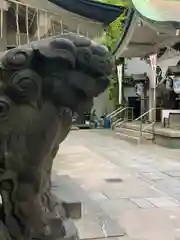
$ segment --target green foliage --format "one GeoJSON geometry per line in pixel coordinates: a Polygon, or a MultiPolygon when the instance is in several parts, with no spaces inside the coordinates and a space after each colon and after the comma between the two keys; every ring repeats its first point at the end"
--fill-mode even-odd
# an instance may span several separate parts
{"type": "Polygon", "coordinates": [[[117,98],[117,93],[118,95],[117,90],[117,83],[118,85],[117,79],[117,75],[115,70],[111,75],[110,78],[110,85],[108,89],[109,95],[109,100],[113,101],[115,104],[115,102],[117,98]]]}
{"type": "Polygon", "coordinates": [[[123,28],[127,10],[130,5],[130,4],[129,0],[97,0],[97,1],[105,3],[112,5],[122,6],[126,8],[125,9],[123,13],[113,22],[107,27],[106,32],[106,36],[102,38],[102,44],[105,44],[108,48],[109,50],[113,50],[119,37],[121,33],[123,28]]]}
{"type": "Polygon", "coordinates": [[[95,0],[97,1],[108,4],[112,5],[123,6],[128,6],[128,0],[95,0]]]}
{"type": "MultiPolygon", "coordinates": [[[[112,5],[122,6],[126,8],[125,9],[123,13],[113,22],[108,26],[107,26],[105,34],[99,39],[95,39],[100,43],[106,45],[109,50],[112,51],[115,47],[119,37],[120,37],[121,34],[124,26],[124,22],[126,18],[126,14],[130,5],[130,1],[128,0],[95,0],[97,1],[105,3],[112,5]]],[[[110,78],[109,95],[109,99],[113,101],[115,106],[117,105],[118,101],[118,80],[116,71],[114,71],[110,78]]]]}
{"type": "Polygon", "coordinates": [[[113,48],[114,48],[119,36],[122,31],[123,27],[123,22],[125,18],[125,14],[123,12],[123,14],[119,16],[116,20],[107,27],[106,34],[106,40],[105,44],[108,48],[109,50],[113,50],[113,48]]]}

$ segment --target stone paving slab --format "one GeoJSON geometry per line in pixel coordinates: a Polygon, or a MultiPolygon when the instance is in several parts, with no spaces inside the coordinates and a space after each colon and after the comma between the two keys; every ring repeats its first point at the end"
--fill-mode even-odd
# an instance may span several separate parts
{"type": "Polygon", "coordinates": [[[97,201],[104,201],[108,199],[105,195],[99,192],[90,192],[89,195],[92,200],[97,201]]]}
{"type": "Polygon", "coordinates": [[[145,178],[156,181],[157,180],[164,180],[166,177],[166,175],[157,171],[155,172],[151,171],[153,172],[145,172],[147,173],[141,172],[141,175],[145,178]]]}
{"type": "Polygon", "coordinates": [[[171,171],[165,171],[164,173],[170,176],[171,177],[179,177],[180,179],[180,169],[179,171],[175,170],[171,171]]]}
{"type": "Polygon", "coordinates": [[[152,204],[157,207],[162,208],[166,208],[179,207],[180,205],[180,203],[176,202],[171,199],[167,197],[163,197],[159,198],[146,198],[146,200],[147,200],[152,204]]]}
{"type": "MultiPolygon", "coordinates": [[[[180,209],[178,199],[180,202],[180,179],[179,174],[180,168],[179,151],[171,150],[155,146],[147,146],[143,145],[135,146],[113,137],[111,135],[89,131],[80,131],[71,133],[61,147],[60,152],[55,162],[55,168],[62,174],[68,174],[84,189],[90,200],[84,199],[83,209],[84,219],[90,217],[92,222],[96,222],[97,229],[92,225],[92,232],[104,239],[107,239],[102,236],[102,229],[104,221],[101,222],[101,217],[105,220],[107,215],[109,219],[114,219],[117,225],[117,221],[125,230],[129,237],[124,236],[119,238],[106,238],[110,240],[180,240],[180,209]],[[114,178],[122,178],[121,183],[109,183],[105,181],[108,178],[114,178]]],[[[86,229],[87,234],[85,238],[91,237],[86,229]]],[[[78,223],[83,224],[83,219],[78,223]]],[[[83,228],[82,224],[79,229],[83,228]]]]}
{"type": "Polygon", "coordinates": [[[154,187],[160,190],[161,192],[165,193],[165,195],[173,198],[179,201],[180,199],[180,183],[177,179],[173,178],[170,178],[168,179],[156,182],[156,184],[154,184],[154,187]]]}
{"type": "Polygon", "coordinates": [[[128,236],[135,239],[150,240],[176,240],[180,236],[178,231],[179,227],[175,223],[178,222],[179,218],[175,219],[171,218],[176,216],[170,212],[172,211],[165,211],[164,209],[160,208],[153,208],[151,209],[145,209],[130,211],[126,211],[122,213],[119,217],[120,224],[126,229],[128,236]]]}
{"type": "Polygon", "coordinates": [[[117,223],[114,219],[113,219],[96,204],[88,194],[88,193],[83,190],[76,182],[69,177],[69,176],[60,175],[53,178],[54,182],[51,184],[56,186],[55,189],[55,193],[57,197],[69,200],[75,199],[74,200],[82,202],[82,206],[83,210],[82,218],[74,221],[78,229],[79,233],[80,239],[99,238],[119,236],[123,236],[124,235],[124,231],[117,223]]]}
{"type": "Polygon", "coordinates": [[[138,206],[129,199],[127,198],[125,199],[120,199],[112,200],[102,201],[101,200],[100,205],[104,212],[105,212],[110,216],[113,218],[117,219],[121,214],[124,211],[129,210],[133,210],[138,208],[138,206]]]}
{"type": "Polygon", "coordinates": [[[101,240],[143,240],[145,239],[135,238],[131,238],[127,236],[122,236],[124,237],[111,237],[100,239],[101,240]]]}
{"type": "Polygon", "coordinates": [[[136,181],[135,179],[134,184],[132,181],[132,184],[126,183],[123,184],[121,188],[120,186],[119,189],[113,189],[113,185],[112,187],[102,189],[102,193],[108,198],[114,200],[112,199],[130,198],[136,198],[155,197],[160,197],[163,195],[157,191],[156,190],[151,188],[152,187],[145,184],[140,184],[140,181],[136,181]]]}
{"type": "Polygon", "coordinates": [[[93,216],[88,216],[87,218],[83,217],[83,218],[77,221],[75,221],[75,224],[78,230],[79,235],[80,239],[91,239],[102,238],[106,237],[103,232],[99,223],[98,218],[96,218],[93,216]]]}
{"type": "Polygon", "coordinates": [[[151,202],[144,198],[131,198],[130,200],[140,208],[145,209],[147,209],[155,207],[151,202]]]}

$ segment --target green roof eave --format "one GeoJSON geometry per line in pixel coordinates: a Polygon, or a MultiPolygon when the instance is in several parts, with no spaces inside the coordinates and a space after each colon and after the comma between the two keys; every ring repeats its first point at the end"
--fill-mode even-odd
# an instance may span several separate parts
{"type": "Polygon", "coordinates": [[[132,30],[131,32],[131,28],[133,31],[133,29],[135,22],[136,16],[135,12],[133,8],[130,8],[127,14],[127,20],[126,20],[124,25],[123,30],[120,35],[118,41],[117,39],[117,43],[113,51],[113,54],[116,58],[117,53],[120,49],[121,48],[127,47],[126,46],[128,41],[131,36],[132,30]],[[134,23],[133,25],[131,24],[134,23]]]}
{"type": "Polygon", "coordinates": [[[178,0],[171,0],[167,1],[163,0],[155,0],[157,1],[151,0],[131,0],[134,7],[141,15],[147,19],[158,22],[180,22],[180,16],[179,12],[180,6],[180,1],[178,0]]]}
{"type": "Polygon", "coordinates": [[[160,22],[149,19],[143,16],[136,10],[134,6],[128,12],[127,19],[124,26],[123,30],[119,38],[116,46],[113,52],[114,57],[117,59],[125,57],[144,57],[151,54],[156,53],[162,48],[169,46],[170,47],[174,45],[180,41],[179,35],[176,34],[176,30],[180,28],[180,23],[178,22],[160,21],[160,22]]]}

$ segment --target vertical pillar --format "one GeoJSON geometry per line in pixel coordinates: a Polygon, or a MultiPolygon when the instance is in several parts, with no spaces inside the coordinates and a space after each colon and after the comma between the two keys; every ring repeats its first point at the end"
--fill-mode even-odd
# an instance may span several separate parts
{"type": "Polygon", "coordinates": [[[123,64],[119,64],[117,66],[117,70],[118,82],[119,90],[118,88],[119,92],[118,90],[119,100],[119,105],[122,105],[122,89],[123,75],[123,64]]]}
{"type": "Polygon", "coordinates": [[[27,39],[27,43],[28,45],[30,41],[29,36],[29,9],[27,5],[26,8],[26,31],[27,39]]]}
{"type": "Polygon", "coordinates": [[[80,25],[78,23],[77,30],[77,34],[80,35],[80,25]]]}
{"type": "Polygon", "coordinates": [[[157,57],[156,55],[152,55],[151,57],[150,55],[151,65],[151,74],[149,84],[149,110],[153,108],[155,110],[150,111],[149,114],[149,121],[151,122],[156,121],[156,57],[157,57]]]}
{"type": "Polygon", "coordinates": [[[118,80],[119,92],[118,90],[119,94],[118,93],[119,96],[119,103],[121,106],[122,102],[122,82],[123,78],[122,80],[123,74],[123,64],[119,64],[118,66],[117,64],[117,72],[118,80]]]}
{"type": "Polygon", "coordinates": [[[45,15],[45,34],[46,38],[48,36],[49,26],[48,17],[48,13],[46,10],[45,15]]]}
{"type": "Polygon", "coordinates": [[[1,18],[1,30],[0,45],[0,52],[4,52],[7,48],[7,26],[6,21],[7,23],[6,19],[7,15],[7,11],[1,8],[1,15],[2,13],[1,18]]]}
{"type": "Polygon", "coordinates": [[[1,16],[0,15],[1,20],[0,18],[1,23],[0,38],[0,51],[1,53],[1,49],[6,50],[7,42],[7,33],[6,18],[6,13],[8,10],[8,6],[9,8],[8,2],[3,0],[0,0],[0,8],[1,14],[0,12],[1,16]]]}
{"type": "Polygon", "coordinates": [[[64,33],[63,22],[61,19],[60,22],[61,34],[63,34],[64,33]]]}
{"type": "Polygon", "coordinates": [[[37,39],[40,40],[40,35],[39,22],[39,10],[38,9],[36,10],[37,18],[36,16],[37,24],[36,22],[37,26],[37,31],[36,29],[37,33],[37,39]]]}
{"type": "Polygon", "coordinates": [[[141,109],[141,114],[140,112],[141,115],[144,114],[145,110],[145,90],[144,86],[145,84],[141,82],[140,84],[141,84],[140,88],[141,86],[141,94],[140,98],[141,102],[141,107],[140,105],[141,109]]]}
{"type": "Polygon", "coordinates": [[[1,29],[0,46],[0,54],[3,53],[6,49],[7,51],[7,43],[8,45],[7,36],[7,12],[9,7],[9,3],[7,1],[1,0],[0,0],[1,16],[1,29]]]}
{"type": "Polygon", "coordinates": [[[16,10],[15,14],[16,18],[16,46],[20,46],[21,44],[21,39],[19,25],[19,5],[20,4],[16,3],[16,10]]]}
{"type": "Polygon", "coordinates": [[[38,18],[38,22],[39,32],[40,38],[43,37],[47,36],[48,32],[50,28],[50,19],[48,19],[48,15],[47,11],[39,10],[38,13],[39,17],[38,18]]]}
{"type": "Polygon", "coordinates": [[[3,36],[3,24],[4,20],[3,22],[4,18],[3,20],[4,16],[4,12],[3,8],[0,9],[1,13],[0,11],[1,17],[0,21],[1,19],[1,28],[0,37],[2,40],[3,36]]]}

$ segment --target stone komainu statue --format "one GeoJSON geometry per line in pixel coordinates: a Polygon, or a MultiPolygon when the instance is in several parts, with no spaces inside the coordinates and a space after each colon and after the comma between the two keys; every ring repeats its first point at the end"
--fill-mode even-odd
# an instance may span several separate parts
{"type": "Polygon", "coordinates": [[[57,201],[51,193],[51,183],[50,178],[53,160],[58,150],[60,144],[66,137],[71,128],[72,116],[75,112],[80,115],[92,107],[93,98],[97,96],[107,88],[109,83],[108,76],[111,72],[112,66],[110,55],[105,47],[98,45],[86,38],[72,34],[65,34],[47,40],[43,40],[8,51],[1,60],[0,71],[0,188],[0,193],[2,200],[0,207],[0,240],[33,240],[31,239],[53,240],[65,238],[68,239],[74,239],[78,238],[76,231],[61,204],[57,204],[57,201]]]}

